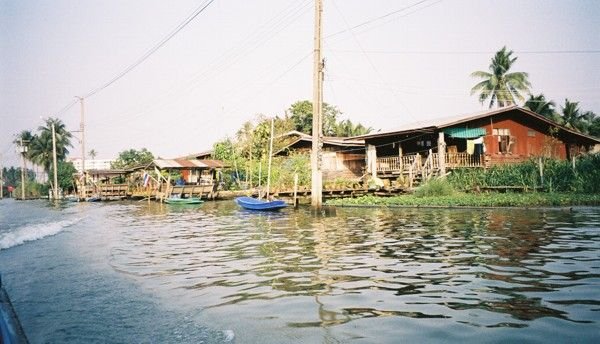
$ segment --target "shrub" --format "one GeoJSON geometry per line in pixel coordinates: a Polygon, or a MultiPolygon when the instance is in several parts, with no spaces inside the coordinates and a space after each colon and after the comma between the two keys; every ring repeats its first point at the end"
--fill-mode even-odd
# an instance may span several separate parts
{"type": "Polygon", "coordinates": [[[437,197],[442,196],[450,196],[455,195],[456,191],[450,182],[444,179],[439,178],[437,179],[433,179],[429,181],[425,184],[419,187],[415,191],[415,196],[420,197],[429,197],[433,196],[437,197]]]}

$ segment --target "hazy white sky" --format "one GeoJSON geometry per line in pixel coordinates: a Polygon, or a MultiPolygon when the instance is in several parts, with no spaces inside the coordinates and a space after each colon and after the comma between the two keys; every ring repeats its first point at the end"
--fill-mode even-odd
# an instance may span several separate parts
{"type": "MultiPolygon", "coordinates": [[[[582,109],[600,113],[600,0],[324,0],[324,56],[326,60],[325,101],[338,107],[347,118],[373,128],[387,130],[408,122],[473,112],[484,109],[469,92],[476,81],[469,76],[474,70],[486,70],[493,53],[505,45],[519,56],[513,70],[529,72],[533,94],[543,93],[560,105],[566,98],[580,102],[582,109]]],[[[125,149],[146,147],[156,155],[167,158],[210,149],[215,141],[233,135],[243,122],[262,114],[269,116],[282,115],[293,101],[312,98],[313,0],[217,0],[147,60],[114,84],[86,99],[86,151],[97,150],[99,158],[114,158],[125,149]]],[[[3,165],[18,165],[13,136],[24,129],[35,129],[42,124],[42,117],[54,116],[77,96],[85,95],[107,82],[137,60],[207,0],[123,0],[0,0],[0,151],[3,165]]],[[[79,128],[79,104],[59,115],[71,131],[79,128]]],[[[79,142],[74,140],[71,156],[80,156],[79,142]]]]}

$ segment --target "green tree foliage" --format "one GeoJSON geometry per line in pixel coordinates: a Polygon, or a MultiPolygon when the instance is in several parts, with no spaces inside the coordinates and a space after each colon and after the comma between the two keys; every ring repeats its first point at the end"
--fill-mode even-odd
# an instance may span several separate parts
{"type": "MultiPolygon", "coordinates": [[[[323,135],[328,136],[343,136],[345,137],[365,134],[372,130],[371,128],[366,128],[360,124],[353,124],[349,119],[338,123],[338,117],[343,113],[336,107],[323,102],[323,135]]],[[[313,115],[312,102],[306,100],[298,101],[291,105],[288,111],[288,116],[291,120],[295,130],[311,135],[312,135],[312,119],[313,115]]]]}
{"type": "MultiPolygon", "coordinates": [[[[24,147],[28,147],[34,139],[35,138],[31,131],[29,130],[22,130],[16,137],[14,141],[13,141],[17,146],[21,147],[21,145],[24,147]]],[[[26,152],[22,152],[23,155],[25,159],[30,160],[30,155],[28,151],[26,152]]]]}
{"type": "Polygon", "coordinates": [[[29,149],[28,155],[31,161],[40,166],[42,166],[46,173],[50,173],[51,168],[53,161],[53,149],[52,126],[54,124],[56,140],[56,145],[57,161],[64,161],[69,152],[67,148],[72,146],[71,141],[72,135],[66,128],[64,123],[60,119],[50,118],[45,121],[45,126],[40,126],[38,129],[39,134],[35,135],[28,147],[29,149]]]}
{"type": "Polygon", "coordinates": [[[527,101],[525,102],[524,107],[536,113],[556,122],[560,123],[560,118],[555,109],[555,104],[552,100],[547,100],[543,94],[540,94],[536,96],[530,95],[527,101]]]}
{"type": "Polygon", "coordinates": [[[579,108],[579,102],[572,102],[565,98],[565,104],[561,107],[562,117],[562,124],[567,127],[573,129],[580,131],[584,131],[585,127],[584,119],[585,119],[579,108]]]}
{"type": "Polygon", "coordinates": [[[588,120],[588,133],[593,136],[600,138],[600,117],[597,117],[595,113],[589,111],[585,113],[586,117],[588,120]]]}
{"type": "Polygon", "coordinates": [[[140,149],[142,150],[131,149],[120,152],[115,162],[110,165],[114,169],[126,169],[134,167],[151,163],[154,159],[154,155],[149,151],[145,148],[140,149]]]}
{"type": "Polygon", "coordinates": [[[97,151],[94,149],[93,149],[89,151],[88,154],[89,155],[91,159],[95,159],[97,155],[97,151]]]}
{"type": "Polygon", "coordinates": [[[60,188],[64,191],[72,191],[74,188],[73,181],[73,177],[77,172],[74,166],[71,162],[59,161],[57,167],[57,176],[59,188],[60,188]]]}
{"type": "Polygon", "coordinates": [[[371,127],[367,128],[363,126],[363,125],[359,123],[355,124],[348,119],[336,123],[335,132],[335,136],[342,137],[350,137],[363,135],[367,134],[373,130],[371,127]]]}
{"type": "Polygon", "coordinates": [[[233,141],[228,138],[224,140],[219,142],[218,142],[213,145],[213,157],[218,160],[231,161],[235,159],[236,157],[235,153],[236,151],[233,141]]]}
{"type": "Polygon", "coordinates": [[[489,68],[489,72],[481,71],[477,71],[471,74],[472,77],[483,80],[476,84],[471,90],[471,95],[479,93],[479,100],[482,104],[489,99],[489,108],[496,106],[501,107],[516,104],[516,100],[523,101],[524,99],[523,94],[528,93],[531,85],[528,80],[528,74],[524,72],[509,72],[517,57],[512,57],[513,51],[507,51],[506,47],[501,48],[492,59],[489,68]]]}
{"type": "MultiPolygon", "coordinates": [[[[256,187],[261,174],[261,182],[266,183],[267,173],[267,165],[270,137],[271,119],[259,114],[255,121],[246,121],[236,133],[235,139],[227,138],[213,145],[213,155],[215,159],[224,160],[232,169],[224,172],[224,180],[229,181],[228,187],[241,186],[245,181],[256,187]]],[[[296,138],[285,134],[294,130],[310,134],[312,127],[312,102],[306,101],[298,101],[291,105],[286,117],[274,117],[274,135],[273,150],[274,154],[293,142],[296,138]]],[[[286,157],[274,157],[272,169],[272,180],[275,184],[286,185],[292,187],[294,173],[299,173],[301,186],[311,183],[305,179],[310,177],[310,160],[307,154],[291,154],[286,157]],[[306,178],[303,173],[308,173],[306,178]]],[[[324,103],[324,136],[355,136],[368,133],[372,128],[366,128],[360,124],[355,124],[348,120],[337,122],[337,116],[342,113],[335,107],[324,103]]]]}

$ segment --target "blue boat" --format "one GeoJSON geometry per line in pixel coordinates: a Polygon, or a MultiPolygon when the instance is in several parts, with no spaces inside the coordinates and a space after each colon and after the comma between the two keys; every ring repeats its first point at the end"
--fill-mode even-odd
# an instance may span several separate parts
{"type": "Polygon", "coordinates": [[[253,198],[251,197],[239,197],[235,199],[236,203],[245,209],[252,210],[256,210],[269,211],[278,210],[287,207],[286,201],[279,200],[275,200],[271,201],[253,198]]]}

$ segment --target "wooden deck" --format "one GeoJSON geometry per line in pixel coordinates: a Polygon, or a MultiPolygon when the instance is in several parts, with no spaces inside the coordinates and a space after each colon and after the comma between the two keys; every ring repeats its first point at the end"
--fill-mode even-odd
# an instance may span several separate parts
{"type": "MultiPolygon", "coordinates": [[[[441,169],[440,164],[439,154],[430,151],[428,155],[424,156],[419,154],[400,156],[381,157],[376,159],[376,172],[378,177],[386,179],[403,177],[402,178],[407,180],[407,187],[412,188],[414,184],[440,174],[441,169]]],[[[484,168],[486,165],[484,155],[473,155],[465,153],[445,153],[445,169],[450,170],[460,168],[484,168]]]]}

